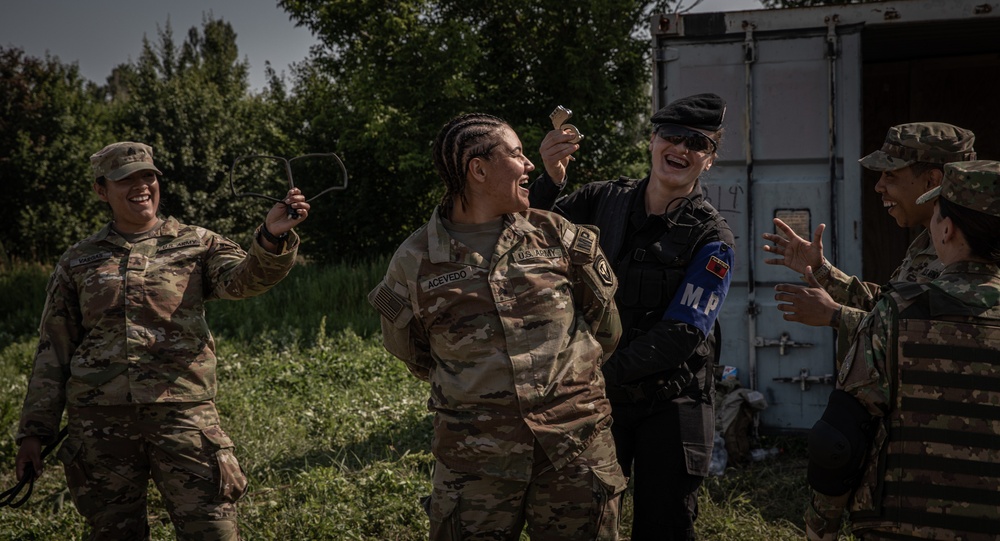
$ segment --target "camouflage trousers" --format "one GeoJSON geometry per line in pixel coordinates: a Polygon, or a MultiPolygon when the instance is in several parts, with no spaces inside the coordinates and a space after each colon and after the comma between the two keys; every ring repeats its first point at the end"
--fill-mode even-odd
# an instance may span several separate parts
{"type": "Polygon", "coordinates": [[[532,541],[583,540],[616,541],[621,497],[627,482],[617,461],[610,429],[604,428],[583,452],[563,468],[555,470],[536,443],[535,470],[530,480],[516,480],[452,470],[440,461],[436,463],[429,511],[432,541],[510,540],[517,541],[525,525],[532,541]]]}
{"type": "Polygon", "coordinates": [[[89,541],[109,540],[126,541],[150,539],[147,517],[147,493],[151,478],[162,495],[179,540],[191,541],[238,540],[236,501],[246,492],[247,480],[233,453],[233,443],[221,429],[214,402],[115,406],[73,407],[68,409],[69,434],[57,453],[64,466],[68,486],[77,509],[86,519],[91,531],[89,541]]]}

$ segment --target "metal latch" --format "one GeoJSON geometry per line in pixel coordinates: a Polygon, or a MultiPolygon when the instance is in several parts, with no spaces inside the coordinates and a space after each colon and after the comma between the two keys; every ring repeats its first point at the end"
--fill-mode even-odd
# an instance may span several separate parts
{"type": "Polygon", "coordinates": [[[810,376],[807,368],[801,368],[798,377],[775,377],[772,381],[790,383],[799,383],[801,391],[807,391],[811,383],[830,384],[834,383],[834,374],[827,374],[819,376],[810,376]]]}
{"type": "Polygon", "coordinates": [[[754,345],[756,347],[764,347],[779,346],[779,355],[786,355],[786,348],[797,347],[812,347],[813,343],[803,343],[792,341],[788,332],[783,332],[778,340],[764,338],[759,336],[755,338],[754,345]]]}

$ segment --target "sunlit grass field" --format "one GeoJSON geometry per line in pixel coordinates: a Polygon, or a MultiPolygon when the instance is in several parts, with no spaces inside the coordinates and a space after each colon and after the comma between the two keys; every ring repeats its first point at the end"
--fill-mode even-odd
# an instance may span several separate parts
{"type": "MultiPolygon", "coordinates": [[[[209,305],[209,319],[217,340],[219,357],[219,406],[224,428],[236,442],[237,454],[251,481],[249,493],[240,503],[240,529],[245,540],[426,540],[429,525],[418,500],[429,492],[433,457],[429,454],[431,423],[426,407],[427,388],[380,346],[377,316],[364,297],[381,278],[387,261],[378,261],[327,267],[298,265],[286,280],[262,297],[236,302],[219,301],[209,305]]],[[[805,484],[805,447],[799,439],[763,441],[764,446],[779,445],[786,451],[777,459],[726,470],[725,476],[709,478],[701,492],[698,527],[701,540],[769,541],[803,539],[802,517],[809,493],[805,484]]],[[[0,489],[14,486],[15,431],[33,359],[37,321],[41,312],[48,270],[45,266],[20,264],[0,270],[0,428],[0,489]]],[[[51,456],[29,502],[20,509],[0,508],[0,540],[85,540],[86,528],[66,492],[61,465],[51,456]]],[[[170,520],[155,489],[151,484],[150,520],[153,540],[174,539],[170,520]]],[[[627,538],[631,504],[627,494],[621,532],[627,538]]]]}

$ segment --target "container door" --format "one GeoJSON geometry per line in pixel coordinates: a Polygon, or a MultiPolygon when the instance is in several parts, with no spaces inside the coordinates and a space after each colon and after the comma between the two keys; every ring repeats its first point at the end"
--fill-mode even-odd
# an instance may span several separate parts
{"type": "Polygon", "coordinates": [[[719,159],[702,180],[706,195],[727,219],[736,236],[737,252],[732,287],[720,318],[723,330],[721,364],[735,367],[742,386],[762,391],[770,406],[759,415],[761,432],[797,432],[809,429],[822,414],[835,379],[836,338],[834,329],[786,322],[776,308],[774,286],[781,282],[802,283],[798,274],[782,266],[765,265],[762,232],[776,232],[771,219],[780,217],[807,240],[820,222],[828,225],[823,239],[827,259],[850,274],[860,275],[860,147],[860,28],[839,28],[833,24],[793,34],[755,34],[749,24],[746,33],[702,38],[659,36],[655,38],[654,110],[675,99],[704,91],[720,94],[728,103],[719,159]]]}

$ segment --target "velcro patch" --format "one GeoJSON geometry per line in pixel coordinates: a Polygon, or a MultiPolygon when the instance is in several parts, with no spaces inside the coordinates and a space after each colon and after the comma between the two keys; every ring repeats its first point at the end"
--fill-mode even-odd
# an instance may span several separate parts
{"type": "Polygon", "coordinates": [[[574,251],[589,255],[594,253],[593,252],[595,244],[596,236],[592,231],[581,226],[578,230],[576,238],[574,242],[573,249],[574,251]]]}
{"type": "Polygon", "coordinates": [[[593,263],[593,267],[597,274],[605,285],[613,285],[614,281],[612,272],[610,266],[607,261],[603,256],[599,256],[597,260],[593,263]]]}
{"type": "Polygon", "coordinates": [[[547,248],[538,248],[519,251],[513,254],[515,261],[520,262],[535,259],[551,259],[558,258],[563,256],[563,250],[559,247],[551,247],[547,248]]]}
{"type": "Polygon", "coordinates": [[[159,252],[167,251],[190,246],[197,246],[202,243],[197,239],[188,239],[177,242],[169,243],[158,247],[157,250],[159,252]]]}
{"type": "Polygon", "coordinates": [[[404,305],[391,291],[383,282],[376,290],[371,299],[372,304],[382,316],[389,320],[394,321],[404,309],[404,305]]]}
{"type": "Polygon", "coordinates": [[[452,283],[473,278],[477,272],[470,266],[465,267],[465,268],[447,273],[431,278],[425,280],[421,282],[422,289],[426,292],[439,287],[446,286],[452,283]]]}
{"type": "Polygon", "coordinates": [[[730,266],[716,256],[711,256],[706,266],[706,270],[721,279],[727,275],[730,269],[730,266]]]}
{"type": "Polygon", "coordinates": [[[104,260],[108,259],[112,256],[112,252],[102,252],[74,259],[70,261],[70,268],[91,263],[95,261],[104,260]]]}

